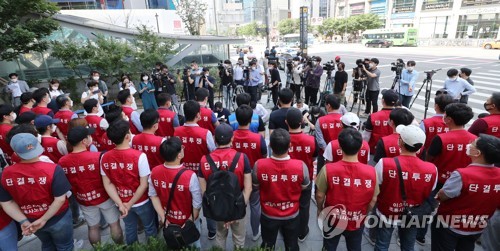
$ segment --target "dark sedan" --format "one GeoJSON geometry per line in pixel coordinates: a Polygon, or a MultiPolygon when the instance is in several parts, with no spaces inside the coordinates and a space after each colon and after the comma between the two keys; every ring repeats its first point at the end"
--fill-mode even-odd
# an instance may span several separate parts
{"type": "Polygon", "coordinates": [[[384,47],[388,48],[393,45],[393,42],[389,40],[379,39],[375,39],[377,40],[373,40],[369,41],[366,43],[365,44],[366,47],[376,47],[380,48],[384,47]]]}

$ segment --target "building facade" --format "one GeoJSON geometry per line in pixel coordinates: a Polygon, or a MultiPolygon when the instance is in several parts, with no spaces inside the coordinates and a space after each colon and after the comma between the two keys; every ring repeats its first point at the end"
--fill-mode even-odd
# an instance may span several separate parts
{"type": "Polygon", "coordinates": [[[57,4],[60,8],[64,10],[85,9],[150,9],[158,9],[175,10],[175,6],[172,0],[146,0],[142,1],[136,0],[48,0],[57,4]]]}

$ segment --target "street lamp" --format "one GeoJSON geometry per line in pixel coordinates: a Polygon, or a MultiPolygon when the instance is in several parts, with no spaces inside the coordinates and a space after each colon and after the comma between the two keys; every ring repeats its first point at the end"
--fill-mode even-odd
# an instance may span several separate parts
{"type": "Polygon", "coordinates": [[[159,24],[158,18],[159,16],[156,12],[155,15],[157,26],[157,32],[160,33],[159,24]]]}

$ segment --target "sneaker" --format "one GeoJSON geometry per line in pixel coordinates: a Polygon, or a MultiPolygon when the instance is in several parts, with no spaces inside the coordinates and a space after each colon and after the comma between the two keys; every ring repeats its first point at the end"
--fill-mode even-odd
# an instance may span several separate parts
{"type": "Polygon", "coordinates": [[[416,238],[416,243],[422,246],[425,246],[426,242],[425,244],[425,238],[416,238]]]}
{"type": "Polygon", "coordinates": [[[298,236],[300,237],[297,239],[301,242],[304,242],[306,239],[309,233],[309,229],[303,237],[298,236]]]}
{"type": "Polygon", "coordinates": [[[373,246],[375,246],[375,241],[377,241],[373,238],[371,238],[369,233],[370,229],[366,228],[363,230],[363,234],[369,243],[373,246]]]}
{"type": "Polygon", "coordinates": [[[85,223],[85,219],[83,218],[78,218],[78,220],[77,221],[73,221],[73,227],[74,229],[79,227],[83,225],[85,223]]]}
{"type": "Polygon", "coordinates": [[[259,228],[259,232],[255,235],[252,236],[252,240],[255,241],[257,241],[261,236],[261,232],[259,228]]]}
{"type": "Polygon", "coordinates": [[[210,233],[209,231],[208,235],[208,239],[210,240],[214,240],[216,236],[216,233],[210,233]]]}

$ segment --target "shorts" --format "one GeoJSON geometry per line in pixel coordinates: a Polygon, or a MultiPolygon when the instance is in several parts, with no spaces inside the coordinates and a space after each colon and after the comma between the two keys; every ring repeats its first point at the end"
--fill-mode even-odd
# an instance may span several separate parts
{"type": "Polygon", "coordinates": [[[87,223],[89,227],[95,226],[99,224],[101,219],[101,214],[103,215],[106,222],[110,224],[117,222],[120,218],[120,213],[114,202],[110,198],[108,200],[98,205],[94,206],[86,206],[80,205],[81,210],[87,223]]]}

